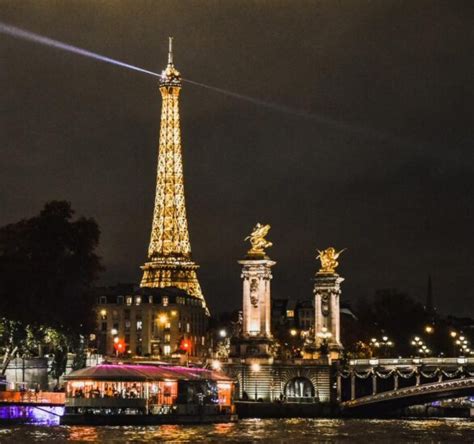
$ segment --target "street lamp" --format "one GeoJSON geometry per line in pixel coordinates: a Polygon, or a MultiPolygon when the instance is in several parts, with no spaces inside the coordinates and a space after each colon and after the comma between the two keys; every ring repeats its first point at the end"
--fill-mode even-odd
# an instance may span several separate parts
{"type": "Polygon", "coordinates": [[[387,355],[388,353],[388,349],[389,347],[393,347],[394,345],[393,341],[390,340],[388,336],[384,335],[380,341],[375,338],[372,338],[370,342],[370,346],[377,348],[381,348],[382,352],[383,351],[382,355],[387,355]]]}
{"type": "Polygon", "coordinates": [[[168,322],[168,318],[166,314],[163,314],[159,315],[159,316],[158,320],[160,324],[166,324],[168,322]]]}
{"type": "Polygon", "coordinates": [[[434,332],[434,328],[430,325],[427,325],[425,328],[425,332],[429,334],[433,333],[434,332]]]}
{"type": "Polygon", "coordinates": [[[294,337],[295,336],[297,335],[297,330],[295,329],[291,329],[290,331],[290,335],[294,337]]]}
{"type": "Polygon", "coordinates": [[[219,336],[222,338],[225,338],[227,335],[227,333],[225,329],[221,329],[219,332],[219,336]]]}
{"type": "Polygon", "coordinates": [[[420,354],[426,354],[427,346],[426,346],[421,338],[417,336],[416,335],[412,341],[411,340],[411,345],[415,347],[420,354]]]}

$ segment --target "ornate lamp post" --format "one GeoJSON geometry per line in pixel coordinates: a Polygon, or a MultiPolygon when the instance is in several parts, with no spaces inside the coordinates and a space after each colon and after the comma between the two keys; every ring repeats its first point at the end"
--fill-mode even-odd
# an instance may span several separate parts
{"type": "Polygon", "coordinates": [[[372,338],[370,342],[370,346],[374,348],[379,349],[381,350],[381,354],[385,357],[387,357],[388,353],[388,349],[394,346],[394,342],[390,340],[388,336],[383,336],[381,340],[375,339],[377,338],[372,338]]]}
{"type": "Polygon", "coordinates": [[[431,353],[431,351],[420,337],[416,336],[411,342],[411,345],[415,347],[417,349],[414,351],[421,355],[425,356],[431,353]]]}

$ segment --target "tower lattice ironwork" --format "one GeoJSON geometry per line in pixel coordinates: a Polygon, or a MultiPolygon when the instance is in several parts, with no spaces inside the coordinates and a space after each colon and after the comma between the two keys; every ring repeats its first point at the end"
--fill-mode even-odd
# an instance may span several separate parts
{"type": "Polygon", "coordinates": [[[172,39],[170,36],[169,44],[168,63],[166,68],[161,74],[159,87],[162,97],[162,106],[158,161],[156,194],[150,243],[148,253],[148,261],[142,267],[143,275],[140,287],[152,287],[156,288],[177,287],[202,300],[203,306],[207,306],[197,277],[196,271],[199,266],[192,260],[185,205],[179,108],[179,96],[182,84],[180,74],[173,64],[172,39]]]}

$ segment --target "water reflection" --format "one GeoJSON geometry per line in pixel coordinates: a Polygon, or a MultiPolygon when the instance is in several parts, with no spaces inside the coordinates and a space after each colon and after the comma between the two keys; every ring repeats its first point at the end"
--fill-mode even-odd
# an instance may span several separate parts
{"type": "Polygon", "coordinates": [[[74,427],[68,426],[67,428],[69,432],[68,441],[94,442],[98,442],[98,434],[99,428],[95,427],[83,427],[85,426],[78,427],[74,427]]]}
{"type": "Polygon", "coordinates": [[[236,423],[200,425],[179,425],[107,427],[60,426],[48,427],[28,426],[0,427],[0,442],[20,444],[24,442],[62,443],[69,442],[105,442],[124,443],[128,442],[141,443],[145,442],[212,443],[248,443],[253,442],[279,444],[294,444],[328,442],[360,443],[375,442],[393,443],[406,442],[440,442],[444,443],[461,442],[474,442],[474,422],[468,419],[391,420],[333,419],[247,419],[236,423]]]}

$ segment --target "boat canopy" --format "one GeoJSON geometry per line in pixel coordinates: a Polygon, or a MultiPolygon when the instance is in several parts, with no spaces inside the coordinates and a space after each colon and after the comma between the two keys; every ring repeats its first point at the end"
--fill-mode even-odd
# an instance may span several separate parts
{"type": "Polygon", "coordinates": [[[232,379],[221,373],[206,369],[174,366],[137,365],[129,364],[103,364],[92,367],[89,367],[74,371],[63,378],[68,381],[81,380],[108,381],[129,381],[140,382],[170,380],[183,380],[187,381],[206,380],[231,382],[232,379]]]}

